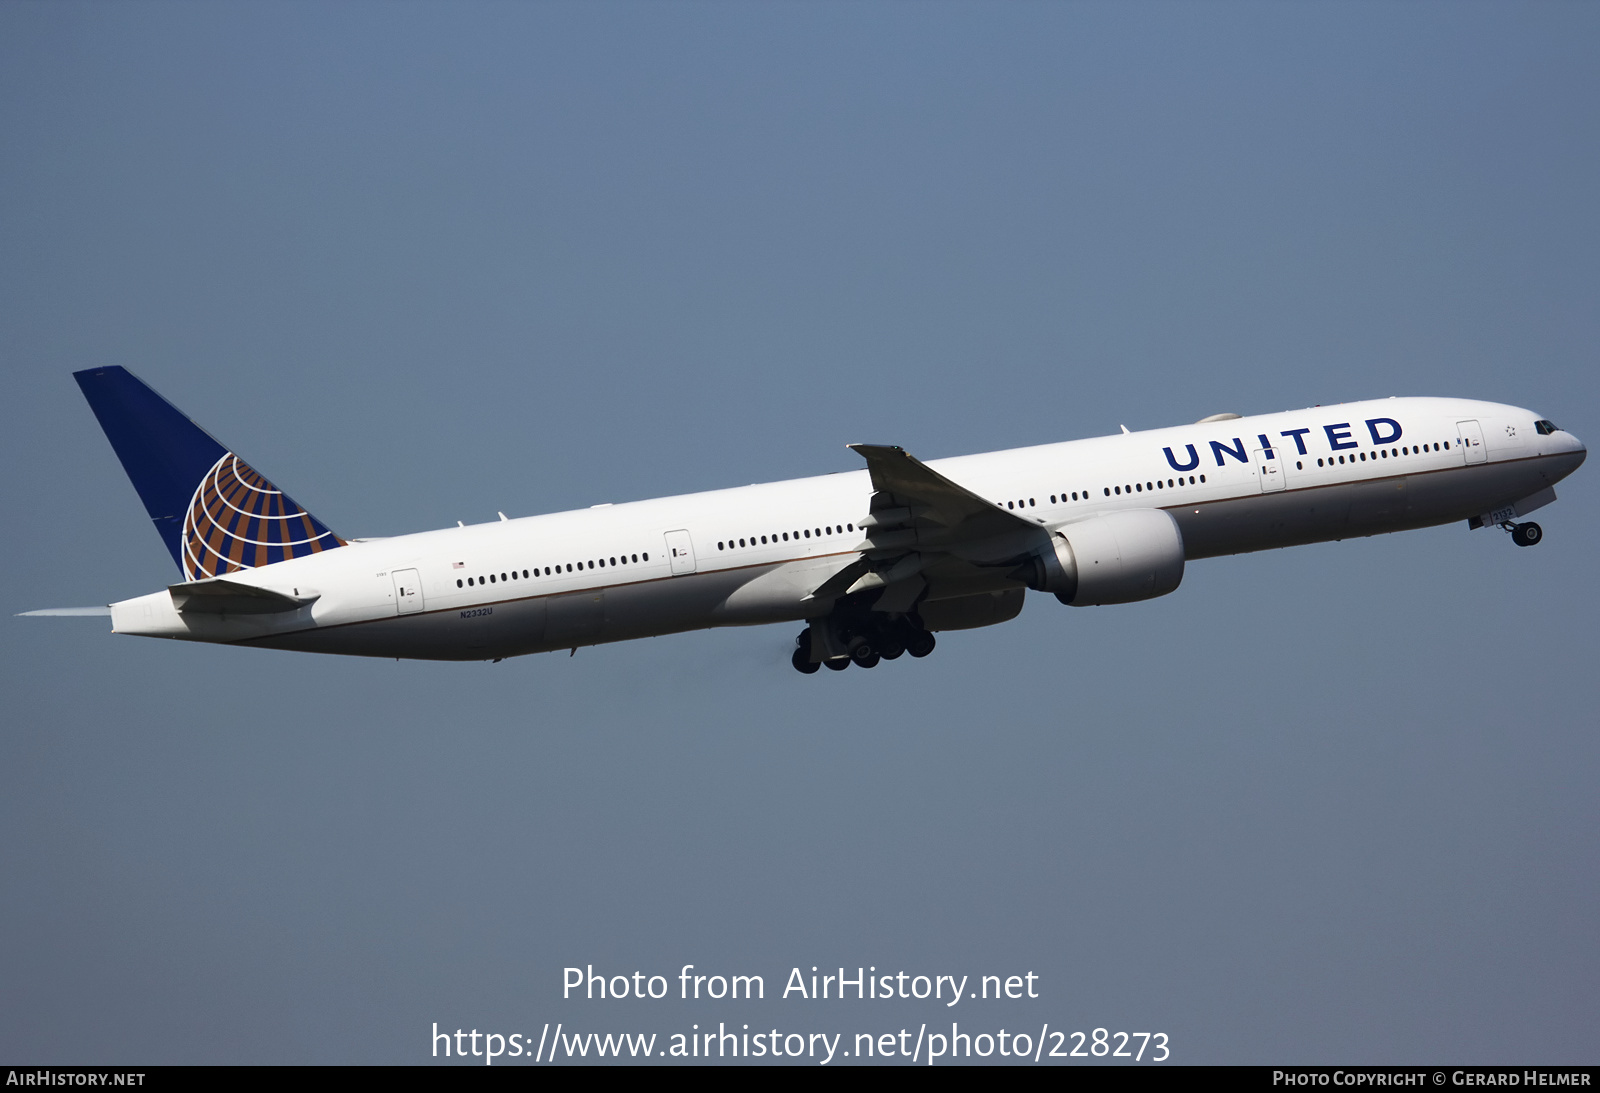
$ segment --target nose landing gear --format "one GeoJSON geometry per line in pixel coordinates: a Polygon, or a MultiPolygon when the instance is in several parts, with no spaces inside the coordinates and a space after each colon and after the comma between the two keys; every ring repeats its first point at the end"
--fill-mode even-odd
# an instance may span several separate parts
{"type": "Polygon", "coordinates": [[[1520,547],[1527,547],[1536,545],[1542,541],[1542,530],[1539,524],[1532,522],[1517,524],[1507,521],[1501,527],[1511,534],[1513,542],[1520,547]]]}

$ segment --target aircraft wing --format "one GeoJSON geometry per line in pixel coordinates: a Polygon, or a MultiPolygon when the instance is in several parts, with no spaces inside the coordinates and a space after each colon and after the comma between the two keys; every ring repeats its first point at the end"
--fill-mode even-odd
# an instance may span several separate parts
{"type": "Polygon", "coordinates": [[[938,473],[897,446],[851,444],[850,448],[866,459],[874,490],[870,513],[865,524],[869,551],[895,553],[913,549],[950,553],[976,563],[995,562],[1026,552],[1043,530],[1040,524],[1003,508],[938,473]]]}
{"type": "Polygon", "coordinates": [[[927,592],[935,596],[954,594],[990,567],[1013,566],[1047,541],[1048,532],[1041,524],[1003,508],[938,473],[897,446],[851,444],[850,448],[866,459],[874,490],[868,516],[859,523],[866,536],[860,562],[842,571],[812,595],[817,599],[880,588],[884,590],[874,604],[875,611],[906,611],[927,592]]]}

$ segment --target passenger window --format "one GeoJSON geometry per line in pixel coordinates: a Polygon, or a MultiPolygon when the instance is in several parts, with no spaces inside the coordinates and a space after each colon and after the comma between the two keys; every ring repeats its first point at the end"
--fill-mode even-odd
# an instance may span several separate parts
{"type": "Polygon", "coordinates": [[[457,579],[457,587],[459,588],[463,587],[463,582],[461,579],[457,579]]]}

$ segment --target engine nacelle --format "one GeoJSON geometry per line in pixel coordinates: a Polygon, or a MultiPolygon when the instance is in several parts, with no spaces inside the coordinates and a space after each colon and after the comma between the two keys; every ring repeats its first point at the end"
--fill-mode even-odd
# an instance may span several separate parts
{"type": "Polygon", "coordinates": [[[1054,593],[1063,604],[1074,606],[1106,605],[1154,598],[1174,591],[1180,585],[1184,568],[1184,550],[1180,531],[1174,518],[1163,510],[1143,509],[1107,514],[1069,525],[1052,535],[1052,550],[1033,557],[1022,575],[1031,589],[1054,593]]]}

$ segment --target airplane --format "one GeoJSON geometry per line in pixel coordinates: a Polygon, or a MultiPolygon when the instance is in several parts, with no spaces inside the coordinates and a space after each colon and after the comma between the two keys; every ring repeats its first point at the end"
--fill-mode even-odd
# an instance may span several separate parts
{"type": "Polygon", "coordinates": [[[94,608],[46,609],[28,615],[109,614],[114,633],[275,649],[381,657],[485,661],[713,627],[803,623],[790,660],[802,674],[930,654],[939,632],[996,625],[1017,617],[1030,590],[1075,607],[1135,602],[1172,593],[1191,560],[1466,521],[1470,529],[1499,526],[1521,547],[1542,541],[1540,525],[1519,519],[1555,500],[1554,486],[1586,460],[1584,443],[1533,411],[1491,402],[1429,397],[1388,398],[1247,417],[1223,412],[1186,425],[922,462],[895,445],[850,444],[865,469],[628,503],[380,538],[343,539],[123,367],[78,371],[74,376],[183,577],[157,592],[94,608]]]}

